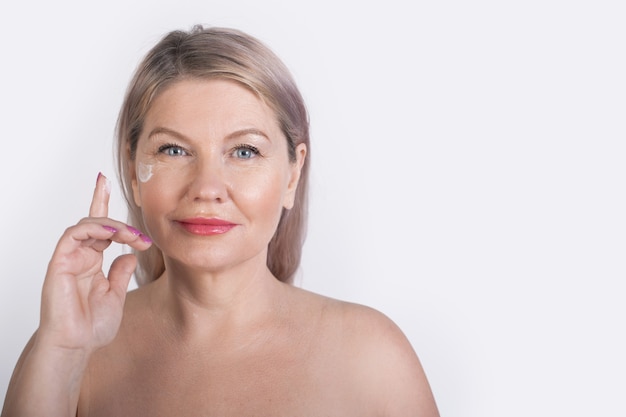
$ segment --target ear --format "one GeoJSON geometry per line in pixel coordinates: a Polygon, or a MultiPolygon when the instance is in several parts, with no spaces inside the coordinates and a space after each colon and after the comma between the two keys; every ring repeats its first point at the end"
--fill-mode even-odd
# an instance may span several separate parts
{"type": "Polygon", "coordinates": [[[295,202],[296,192],[303,166],[305,162],[307,151],[306,145],[303,142],[297,145],[295,152],[296,156],[296,160],[290,164],[290,168],[289,179],[283,203],[283,207],[287,209],[291,209],[295,202]]]}
{"type": "Polygon", "coordinates": [[[141,207],[141,202],[139,189],[138,184],[136,166],[136,162],[129,159],[128,164],[128,171],[130,175],[131,179],[131,183],[133,196],[133,200],[138,207],[141,207]]]}

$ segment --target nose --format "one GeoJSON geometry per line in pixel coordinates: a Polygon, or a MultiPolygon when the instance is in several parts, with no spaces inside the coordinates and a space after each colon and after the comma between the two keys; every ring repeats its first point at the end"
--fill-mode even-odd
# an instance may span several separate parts
{"type": "Polygon", "coordinates": [[[208,157],[204,158],[198,158],[194,161],[194,165],[190,176],[192,176],[188,191],[190,199],[194,201],[209,201],[224,202],[228,197],[228,189],[224,164],[222,160],[218,157],[208,157]]]}

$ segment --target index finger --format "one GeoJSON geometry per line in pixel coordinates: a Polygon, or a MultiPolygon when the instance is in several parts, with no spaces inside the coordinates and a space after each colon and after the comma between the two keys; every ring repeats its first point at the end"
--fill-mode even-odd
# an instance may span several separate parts
{"type": "Polygon", "coordinates": [[[110,182],[102,173],[99,173],[97,179],[95,188],[91,204],[89,211],[89,217],[108,217],[108,206],[111,187],[110,182]]]}

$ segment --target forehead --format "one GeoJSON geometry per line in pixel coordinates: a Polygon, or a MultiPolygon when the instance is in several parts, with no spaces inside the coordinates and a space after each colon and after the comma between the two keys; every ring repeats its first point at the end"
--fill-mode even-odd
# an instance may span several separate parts
{"type": "Polygon", "coordinates": [[[266,131],[270,134],[276,134],[280,132],[278,121],[275,112],[252,90],[238,82],[222,78],[212,78],[210,79],[186,79],[175,82],[164,89],[153,101],[146,115],[145,122],[146,127],[155,126],[186,130],[210,129],[215,131],[219,131],[254,127],[266,131]]]}

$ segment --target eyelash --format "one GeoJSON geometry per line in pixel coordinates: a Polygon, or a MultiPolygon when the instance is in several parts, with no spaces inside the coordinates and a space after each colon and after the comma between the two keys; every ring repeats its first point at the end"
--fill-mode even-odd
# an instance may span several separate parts
{"type": "MultiPolygon", "coordinates": [[[[173,143],[166,143],[168,144],[161,145],[158,149],[157,153],[165,153],[169,150],[173,148],[178,149],[186,154],[189,154],[189,152],[185,150],[183,146],[173,143]]],[[[259,149],[257,147],[247,144],[237,144],[233,149],[233,154],[241,150],[247,150],[252,152],[256,156],[260,155],[259,149]]],[[[168,155],[171,156],[177,156],[175,155],[168,155]]],[[[186,156],[184,155],[177,155],[180,156],[186,156]]]]}
{"type": "MultiPolygon", "coordinates": [[[[179,149],[186,154],[188,154],[188,152],[181,146],[173,143],[170,143],[162,145],[158,148],[158,153],[164,153],[169,150],[173,148],[175,148],[179,149]]],[[[174,155],[169,155],[172,156],[176,156],[174,155]]]]}
{"type": "Polygon", "coordinates": [[[239,144],[234,147],[233,153],[235,153],[240,150],[248,150],[250,151],[256,156],[260,155],[259,149],[251,145],[243,144],[239,144]]]}

